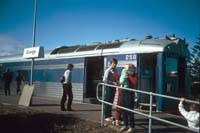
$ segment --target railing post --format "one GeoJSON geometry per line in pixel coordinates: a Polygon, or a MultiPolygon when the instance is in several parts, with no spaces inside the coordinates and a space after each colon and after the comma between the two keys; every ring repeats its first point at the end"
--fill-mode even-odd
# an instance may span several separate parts
{"type": "Polygon", "coordinates": [[[103,103],[102,101],[101,112],[101,126],[104,126],[104,90],[105,92],[104,88],[105,90],[105,85],[103,83],[102,88],[102,99],[103,103]]]}
{"type": "Polygon", "coordinates": [[[149,133],[151,133],[152,129],[152,108],[153,104],[152,106],[153,101],[152,103],[153,97],[152,99],[153,95],[152,97],[152,92],[150,92],[150,103],[149,116],[149,133]]]}

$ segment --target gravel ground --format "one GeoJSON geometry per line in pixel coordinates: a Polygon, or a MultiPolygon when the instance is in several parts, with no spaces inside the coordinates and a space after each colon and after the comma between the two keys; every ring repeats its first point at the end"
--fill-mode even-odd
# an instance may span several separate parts
{"type": "Polygon", "coordinates": [[[18,106],[10,105],[6,105],[0,104],[0,127],[1,133],[9,133],[13,132],[18,133],[87,133],[114,133],[118,132],[114,129],[109,127],[104,127],[102,128],[99,123],[94,123],[80,119],[77,117],[70,114],[52,114],[44,112],[42,112],[27,108],[18,106]]]}

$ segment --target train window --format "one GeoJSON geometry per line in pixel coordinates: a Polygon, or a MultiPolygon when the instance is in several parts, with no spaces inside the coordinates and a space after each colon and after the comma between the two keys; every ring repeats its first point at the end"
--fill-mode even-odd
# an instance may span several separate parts
{"type": "Polygon", "coordinates": [[[98,47],[97,49],[106,49],[115,48],[119,48],[123,43],[124,42],[116,41],[112,43],[113,42],[111,42],[107,44],[104,44],[98,47]]]}
{"type": "Polygon", "coordinates": [[[70,46],[72,47],[68,47],[62,48],[57,52],[58,54],[63,53],[69,53],[73,52],[78,48],[81,46],[70,46]]]}
{"type": "Polygon", "coordinates": [[[69,53],[73,52],[81,46],[77,45],[75,46],[70,46],[72,47],[65,46],[58,48],[54,49],[51,53],[52,54],[58,54],[65,53],[69,53]]]}
{"type": "Polygon", "coordinates": [[[76,51],[84,51],[95,50],[95,48],[99,45],[84,45],[86,46],[82,46],[76,51]]]}
{"type": "Polygon", "coordinates": [[[142,71],[142,75],[145,76],[152,76],[152,72],[153,73],[151,69],[145,68],[143,68],[142,71]]]}
{"type": "Polygon", "coordinates": [[[177,76],[177,73],[178,69],[177,71],[178,67],[178,62],[176,58],[167,58],[166,61],[166,74],[170,76],[177,76]]]}

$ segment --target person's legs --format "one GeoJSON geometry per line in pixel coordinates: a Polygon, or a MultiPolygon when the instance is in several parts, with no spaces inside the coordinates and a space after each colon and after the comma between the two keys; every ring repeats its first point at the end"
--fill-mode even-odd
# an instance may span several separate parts
{"type": "Polygon", "coordinates": [[[61,100],[61,110],[65,110],[65,105],[67,92],[66,89],[66,84],[63,84],[63,94],[61,100]]]}
{"type": "Polygon", "coordinates": [[[19,95],[21,95],[21,88],[20,90],[21,83],[19,86],[19,93],[18,91],[19,95]]]}
{"type": "Polygon", "coordinates": [[[7,87],[8,91],[8,95],[10,95],[10,82],[8,85],[8,89],[7,87]]]}
{"type": "MultiPolygon", "coordinates": [[[[128,115],[126,114],[129,112],[123,109],[122,110],[122,117],[124,124],[124,125],[120,130],[121,132],[124,131],[128,130],[128,115]]],[[[122,99],[123,99],[123,98],[122,97],[122,99]]],[[[123,105],[122,104],[122,106],[123,106],[123,105]]]]}
{"type": "MultiPolygon", "coordinates": [[[[108,96],[110,96],[109,101],[111,104],[113,104],[116,90],[115,87],[109,87],[110,91],[110,95],[108,96]]],[[[112,105],[110,105],[108,107],[108,117],[112,117],[112,105]]]]}
{"type": "MultiPolygon", "coordinates": [[[[128,112],[128,116],[129,130],[128,128],[127,132],[133,132],[134,130],[135,123],[134,120],[134,113],[132,112],[128,112]]],[[[126,95],[128,96],[127,97],[128,101],[127,99],[128,104],[128,108],[131,110],[135,109],[134,108],[134,94],[130,93],[126,95]]]]}
{"type": "MultiPolygon", "coordinates": [[[[128,130],[128,111],[127,111],[123,109],[122,110],[122,118],[124,122],[124,126],[120,129],[120,131],[124,131],[128,130]]],[[[127,91],[125,90],[123,90],[121,91],[122,95],[122,106],[126,108],[127,108],[127,99],[128,101],[127,96],[127,91]]],[[[124,87],[128,87],[126,86],[121,86],[124,87]]]]}
{"type": "Polygon", "coordinates": [[[71,105],[72,105],[73,97],[72,86],[69,84],[67,87],[68,103],[67,104],[67,110],[70,110],[68,111],[72,110],[71,105]]]}
{"type": "MultiPolygon", "coordinates": [[[[129,111],[125,110],[123,110],[123,117],[124,125],[127,126],[128,126],[128,115],[129,111]]],[[[124,99],[123,97],[124,101],[123,103],[124,103],[123,107],[127,108],[127,97],[126,93],[123,95],[124,99]]]]}
{"type": "Polygon", "coordinates": [[[130,127],[134,128],[135,126],[135,124],[134,119],[135,121],[134,117],[134,113],[130,113],[129,115],[130,127]]]}
{"type": "Polygon", "coordinates": [[[113,103],[114,101],[116,90],[116,88],[114,87],[110,87],[110,103],[113,103]]]}
{"type": "MultiPolygon", "coordinates": [[[[134,110],[135,104],[134,106],[135,100],[135,96],[134,92],[131,92],[129,95],[129,109],[134,110]]],[[[130,122],[129,122],[131,127],[135,128],[134,127],[134,113],[132,112],[130,112],[129,116],[130,122]]]]}
{"type": "Polygon", "coordinates": [[[123,111],[123,117],[124,125],[127,126],[128,126],[128,111],[124,110],[123,111]]]}
{"type": "Polygon", "coordinates": [[[4,90],[6,97],[8,93],[8,89],[9,85],[6,81],[4,84],[4,90]]]}
{"type": "MultiPolygon", "coordinates": [[[[121,110],[118,106],[116,109],[116,120],[120,120],[120,122],[122,118],[121,117],[121,110]]],[[[122,98],[121,94],[121,90],[119,89],[118,88],[118,92],[117,105],[120,106],[121,106],[122,101],[121,96],[122,98]]]]}
{"type": "MultiPolygon", "coordinates": [[[[111,112],[109,111],[111,111],[110,107],[111,109],[111,106],[107,104],[104,104],[104,117],[107,118],[107,117],[111,117],[111,112]]],[[[110,87],[106,86],[104,92],[105,92],[104,95],[104,101],[109,102],[110,102],[110,87]]]]}
{"type": "MultiPolygon", "coordinates": [[[[128,126],[128,111],[127,111],[123,109],[122,110],[122,116],[124,123],[125,126],[128,126]]],[[[127,104],[128,100],[127,98],[127,94],[124,90],[122,93],[122,106],[126,108],[127,108],[127,104]]]]}
{"type": "Polygon", "coordinates": [[[17,92],[16,90],[17,95],[20,94],[20,85],[21,84],[17,83],[17,92]]]}

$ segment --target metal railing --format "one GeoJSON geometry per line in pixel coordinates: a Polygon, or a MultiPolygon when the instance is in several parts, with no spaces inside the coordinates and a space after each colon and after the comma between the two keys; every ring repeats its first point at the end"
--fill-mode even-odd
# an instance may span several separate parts
{"type": "MultiPolygon", "coordinates": [[[[198,132],[199,133],[199,131],[195,129],[193,129],[184,125],[179,124],[174,122],[157,117],[152,115],[153,100],[153,96],[167,98],[167,99],[178,100],[180,101],[180,98],[175,97],[171,96],[164,95],[151,92],[143,91],[130,88],[126,88],[112,85],[104,83],[99,83],[96,88],[96,94],[97,100],[101,102],[102,103],[101,112],[101,126],[105,125],[104,124],[104,115],[103,111],[104,105],[105,104],[111,105],[119,108],[122,109],[129,111],[133,113],[135,113],[149,118],[149,126],[148,124],[149,133],[153,132],[152,131],[152,119],[154,119],[162,122],[165,123],[178,127],[189,130],[194,132],[198,132]],[[132,110],[116,104],[105,101],[104,100],[104,96],[105,86],[115,87],[116,89],[119,88],[121,89],[130,91],[140,93],[145,94],[150,96],[150,102],[149,100],[150,105],[149,110],[149,114],[147,114],[140,112],[136,110],[132,110]],[[99,96],[99,89],[102,89],[102,93],[101,98],[99,96]],[[101,85],[102,87],[99,86],[101,85]]],[[[190,103],[199,104],[199,102],[186,99],[185,101],[190,103]]]]}

